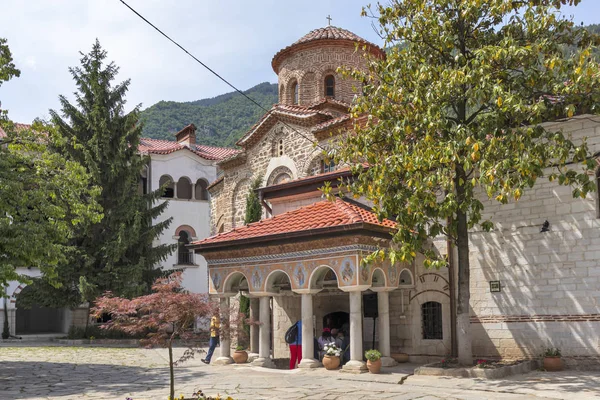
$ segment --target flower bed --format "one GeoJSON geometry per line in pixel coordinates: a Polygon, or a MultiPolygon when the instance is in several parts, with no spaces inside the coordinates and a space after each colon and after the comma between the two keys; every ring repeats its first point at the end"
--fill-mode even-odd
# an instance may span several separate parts
{"type": "Polygon", "coordinates": [[[459,365],[455,359],[444,359],[439,362],[425,365],[416,369],[415,375],[449,376],[456,377],[467,377],[478,378],[497,379],[516,374],[526,373],[538,368],[540,363],[536,360],[498,360],[478,359],[473,367],[463,367],[459,365]]]}

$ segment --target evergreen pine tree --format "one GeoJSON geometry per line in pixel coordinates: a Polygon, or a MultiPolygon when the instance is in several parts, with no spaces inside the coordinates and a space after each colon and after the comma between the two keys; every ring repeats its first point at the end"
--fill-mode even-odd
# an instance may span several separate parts
{"type": "Polygon", "coordinates": [[[105,64],[106,54],[97,40],[90,53],[82,57],[81,66],[69,69],[79,91],[75,93],[76,103],[72,105],[66,97],[60,96],[62,115],[51,109],[52,122],[56,125],[60,144],[56,150],[81,163],[91,174],[93,182],[101,188],[102,192],[98,200],[104,211],[104,219],[80,232],[76,240],[79,252],[71,258],[70,266],[65,267],[63,277],[71,281],[69,287],[77,288],[80,277],[84,277],[88,284],[96,287],[99,293],[110,289],[115,295],[134,296],[149,291],[151,283],[157,274],[155,267],[175,249],[175,245],[165,245],[153,246],[153,242],[171,224],[171,218],[159,223],[152,223],[167,207],[167,202],[157,202],[161,195],[161,188],[143,195],[139,189],[140,173],[150,160],[137,152],[143,126],[138,122],[140,105],[125,113],[125,97],[130,81],[113,84],[119,68],[112,63],[105,64]]]}

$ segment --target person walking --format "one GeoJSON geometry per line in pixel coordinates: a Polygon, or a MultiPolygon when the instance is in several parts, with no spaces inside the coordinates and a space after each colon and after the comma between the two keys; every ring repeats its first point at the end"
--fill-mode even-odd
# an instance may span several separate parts
{"type": "Polygon", "coordinates": [[[204,363],[209,364],[210,363],[212,356],[217,345],[219,345],[219,338],[220,320],[218,314],[216,314],[211,318],[210,327],[210,332],[209,349],[205,358],[200,360],[204,363]]]}
{"type": "Polygon", "coordinates": [[[295,324],[297,333],[296,337],[292,343],[289,343],[290,351],[290,362],[289,369],[296,369],[296,363],[299,364],[302,359],[302,323],[299,319],[295,324]]]}

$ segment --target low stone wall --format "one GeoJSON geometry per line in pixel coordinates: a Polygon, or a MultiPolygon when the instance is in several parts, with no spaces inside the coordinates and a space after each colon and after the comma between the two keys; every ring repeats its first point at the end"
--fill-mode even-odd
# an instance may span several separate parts
{"type": "Polygon", "coordinates": [[[492,379],[498,379],[517,374],[524,374],[540,367],[539,360],[528,360],[521,363],[514,365],[496,368],[479,368],[475,367],[467,368],[446,368],[436,367],[431,364],[416,368],[414,373],[417,375],[442,376],[475,378],[492,379]]]}

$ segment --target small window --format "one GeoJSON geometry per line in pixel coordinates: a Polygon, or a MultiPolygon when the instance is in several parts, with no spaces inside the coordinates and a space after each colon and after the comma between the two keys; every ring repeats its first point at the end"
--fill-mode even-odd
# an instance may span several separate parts
{"type": "Polygon", "coordinates": [[[278,156],[283,156],[284,154],[284,143],[283,139],[280,139],[278,143],[278,156]]]}
{"type": "Polygon", "coordinates": [[[332,172],[336,170],[336,166],[334,161],[330,160],[329,161],[323,160],[321,160],[321,173],[327,173],[332,172]]]}
{"type": "Polygon", "coordinates": [[[298,84],[299,83],[295,82],[293,84],[293,104],[298,104],[299,99],[298,94],[298,84]]]}
{"type": "Polygon", "coordinates": [[[193,253],[185,246],[190,243],[190,236],[188,232],[183,230],[179,233],[178,246],[178,265],[193,265],[193,253]]]}
{"type": "Polygon", "coordinates": [[[437,302],[426,302],[421,306],[422,310],[422,323],[423,339],[443,339],[442,320],[442,307],[441,303],[437,302]]]}
{"type": "Polygon", "coordinates": [[[335,97],[335,79],[333,75],[329,75],[325,77],[325,96],[328,97],[335,97]]]}
{"type": "Polygon", "coordinates": [[[167,198],[174,198],[174,185],[172,179],[168,176],[166,175],[162,175],[159,181],[159,186],[164,189],[162,197],[167,198]]]}

